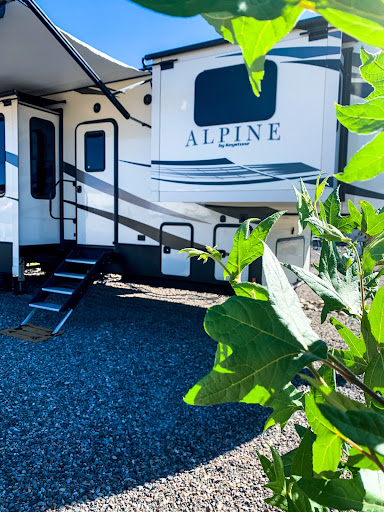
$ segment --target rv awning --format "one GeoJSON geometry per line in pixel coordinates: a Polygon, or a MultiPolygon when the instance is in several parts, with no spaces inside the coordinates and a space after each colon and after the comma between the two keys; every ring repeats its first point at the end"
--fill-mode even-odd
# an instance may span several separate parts
{"type": "MultiPolygon", "coordinates": [[[[34,95],[46,95],[95,85],[92,81],[71,56],[60,44],[29,8],[18,0],[8,0],[5,6],[5,12],[0,11],[0,92],[15,90],[34,95]]],[[[92,69],[96,72],[103,82],[107,83],[144,76],[146,73],[111,58],[66,33],[62,32],[67,39],[75,48],[92,69]]]]}

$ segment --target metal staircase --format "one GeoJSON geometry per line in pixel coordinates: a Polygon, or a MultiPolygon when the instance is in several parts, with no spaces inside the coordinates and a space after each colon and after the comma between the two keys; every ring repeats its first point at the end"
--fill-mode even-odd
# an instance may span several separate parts
{"type": "Polygon", "coordinates": [[[37,293],[29,305],[33,309],[21,325],[26,325],[30,320],[37,310],[44,310],[59,313],[65,313],[62,319],[52,332],[53,336],[61,329],[96,277],[102,270],[103,266],[111,257],[112,251],[100,249],[87,248],[85,249],[77,248],[71,252],[44,284],[40,291],[37,293]]]}

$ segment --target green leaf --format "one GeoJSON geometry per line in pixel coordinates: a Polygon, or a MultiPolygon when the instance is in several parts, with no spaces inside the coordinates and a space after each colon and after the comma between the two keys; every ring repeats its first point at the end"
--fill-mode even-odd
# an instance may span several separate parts
{"type": "Polygon", "coordinates": [[[242,401],[248,403],[258,403],[265,405],[275,395],[309,362],[326,357],[326,345],[320,341],[315,333],[302,328],[302,335],[306,342],[305,347],[285,325],[269,302],[234,296],[230,298],[223,304],[210,308],[206,314],[205,323],[206,332],[215,340],[231,348],[232,354],[228,357],[192,388],[185,398],[186,402],[195,405],[209,405],[221,403],[242,401]]]}
{"type": "Polygon", "coordinates": [[[336,178],[340,181],[350,183],[356,181],[363,181],[373,178],[384,171],[384,131],[378,134],[375,138],[360,149],[350,160],[343,172],[335,175],[336,178]]]}
{"type": "Polygon", "coordinates": [[[259,300],[267,301],[269,296],[267,288],[257,283],[245,282],[241,283],[237,283],[232,285],[232,289],[233,288],[237,296],[249,297],[254,299],[259,300]]]}
{"type": "Polygon", "coordinates": [[[384,286],[378,292],[372,302],[372,304],[368,315],[368,319],[371,326],[371,331],[380,345],[384,346],[384,286]]]}
{"type": "Polygon", "coordinates": [[[325,240],[329,241],[342,242],[350,242],[349,238],[344,235],[341,231],[334,226],[326,222],[315,217],[311,217],[306,219],[309,225],[316,230],[316,234],[319,233],[318,237],[319,236],[325,240]]]}
{"type": "Polygon", "coordinates": [[[316,396],[312,390],[311,394],[306,396],[305,401],[305,410],[308,422],[316,435],[316,440],[313,445],[313,472],[320,474],[327,471],[335,471],[339,465],[341,454],[341,449],[343,442],[339,436],[335,427],[323,416],[318,407],[316,401],[324,401],[323,397],[316,396]]]}
{"type": "Polygon", "coordinates": [[[330,322],[338,331],[338,332],[348,346],[352,354],[358,358],[362,359],[367,363],[368,361],[366,357],[366,345],[364,339],[358,337],[351,331],[335,318],[331,316],[330,322]]]}
{"type": "Polygon", "coordinates": [[[264,427],[264,431],[276,424],[280,424],[281,429],[284,429],[288,421],[295,412],[303,409],[302,401],[303,392],[299,391],[290,382],[267,406],[274,409],[272,413],[267,420],[264,427]]]}
{"type": "Polygon", "coordinates": [[[340,187],[335,188],[326,200],[323,205],[325,214],[325,221],[335,227],[343,233],[350,233],[357,225],[353,217],[349,216],[341,216],[341,204],[339,196],[339,191],[340,187]]]}
{"type": "Polygon", "coordinates": [[[241,273],[243,269],[254,261],[263,254],[264,250],[263,241],[265,241],[272,227],[285,212],[277,212],[262,221],[250,232],[250,224],[260,219],[249,219],[242,223],[235,235],[234,240],[234,244],[228,259],[226,266],[231,274],[231,281],[235,280],[241,273]]]}
{"type": "Polygon", "coordinates": [[[345,366],[355,375],[362,375],[367,369],[367,362],[363,359],[356,356],[351,353],[351,351],[345,350],[336,350],[336,349],[332,351],[332,355],[341,363],[345,366]]]}
{"type": "Polygon", "coordinates": [[[382,233],[384,230],[384,213],[377,213],[369,202],[365,201],[360,201],[360,206],[362,211],[362,215],[361,230],[370,236],[375,236],[382,233]]]}
{"type": "MultiPolygon", "coordinates": [[[[213,13],[213,9],[206,10],[203,16],[216,30],[221,35],[227,40],[232,43],[237,44],[241,47],[251,83],[254,93],[258,96],[261,90],[261,81],[264,75],[264,71],[265,55],[271,50],[273,46],[293,29],[303,9],[300,7],[288,5],[282,8],[282,2],[276,2],[280,7],[274,9],[273,17],[271,16],[259,18],[250,9],[240,15],[237,13],[231,13],[224,7],[213,13]],[[279,12],[278,16],[275,15],[279,12]]],[[[264,4],[272,6],[274,2],[271,0],[262,2],[252,2],[252,6],[264,4]]],[[[292,4],[296,4],[299,2],[288,2],[292,4]]],[[[238,5],[242,5],[241,1],[238,5]]]]}
{"type": "Polygon", "coordinates": [[[299,217],[299,230],[298,234],[301,235],[303,231],[308,224],[307,219],[315,216],[315,209],[308,191],[302,179],[300,177],[301,191],[300,193],[294,185],[293,187],[297,200],[297,210],[299,217]]]}
{"type": "Polygon", "coordinates": [[[269,294],[270,303],[280,321],[303,347],[307,347],[307,342],[313,343],[318,337],[311,328],[311,323],[304,313],[297,295],[290,284],[281,265],[269,247],[265,244],[263,260],[263,270],[269,294]]]}
{"type": "Polygon", "coordinates": [[[382,0],[315,0],[313,3],[320,14],[330,23],[344,32],[369,45],[376,46],[380,48],[384,48],[384,12],[382,0]]]}
{"type": "Polygon", "coordinates": [[[363,134],[370,134],[375,132],[384,128],[384,97],[378,97],[365,102],[346,106],[336,105],[336,110],[338,121],[349,130],[356,133],[363,134]]]}
{"type": "Polygon", "coordinates": [[[319,407],[325,418],[340,431],[343,435],[359,445],[366,446],[384,457],[384,416],[375,412],[371,409],[361,410],[348,410],[344,411],[326,404],[320,404],[319,407]]]}
{"type": "MultiPolygon", "coordinates": [[[[369,364],[364,377],[364,383],[371,389],[376,392],[380,393],[381,396],[384,396],[384,357],[383,352],[379,352],[381,353],[377,353],[369,364]]],[[[367,405],[370,405],[372,401],[372,398],[366,394],[366,401],[367,405]]],[[[382,408],[379,403],[375,406],[382,408]]]]}
{"type": "Polygon", "coordinates": [[[283,265],[293,272],[301,279],[318,295],[323,299],[324,303],[320,321],[324,322],[329,312],[346,309],[352,314],[357,315],[361,314],[359,286],[359,279],[355,272],[355,266],[347,268],[345,278],[340,277],[337,270],[337,261],[331,244],[324,240],[322,248],[319,267],[319,276],[316,276],[310,272],[295,266],[288,264],[283,265]]]}
{"type": "Polygon", "coordinates": [[[362,258],[362,264],[365,275],[369,275],[373,272],[375,265],[384,259],[384,232],[373,240],[365,247],[362,258]]]}
{"type": "Polygon", "coordinates": [[[384,512],[384,474],[380,472],[374,472],[367,470],[361,470],[359,474],[353,479],[328,479],[308,478],[299,480],[297,484],[307,497],[320,505],[339,510],[355,510],[365,512],[384,512]]]}
{"type": "MultiPolygon", "coordinates": [[[[330,176],[326,177],[320,184],[321,174],[319,174],[316,181],[315,201],[315,203],[319,200],[323,193],[326,185],[327,187],[328,185],[328,181],[329,177],[330,176]]],[[[312,214],[308,215],[311,216],[312,216],[312,214]]]]}
{"type": "MultiPolygon", "coordinates": [[[[347,464],[346,464],[348,468],[355,468],[368,469],[374,471],[378,471],[379,469],[375,462],[369,459],[364,455],[353,447],[351,447],[349,453],[347,464]]],[[[377,455],[378,460],[384,465],[384,457],[377,455]]],[[[362,446],[364,451],[368,451],[367,447],[362,446]]]]}
{"type": "Polygon", "coordinates": [[[361,229],[362,218],[362,214],[356,207],[352,202],[353,201],[349,200],[348,203],[350,215],[352,221],[355,222],[357,228],[361,229]]]}
{"type": "Polygon", "coordinates": [[[271,451],[273,459],[273,466],[275,477],[274,481],[272,481],[264,487],[270,488],[273,492],[277,493],[281,493],[285,488],[286,483],[284,471],[283,461],[279,453],[275,450],[273,446],[269,446],[271,451]]]}
{"type": "Polygon", "coordinates": [[[380,52],[376,54],[371,54],[367,52],[362,48],[361,51],[361,58],[363,63],[361,67],[360,66],[360,71],[362,78],[374,87],[374,91],[365,99],[372,99],[379,96],[384,96],[384,53],[380,52]]]}
{"type": "MultiPolygon", "coordinates": [[[[226,11],[234,15],[241,16],[252,16],[258,19],[270,20],[279,17],[287,2],[284,0],[273,0],[258,2],[253,2],[250,0],[245,0],[240,3],[235,0],[190,0],[186,2],[183,0],[135,0],[135,3],[151,9],[155,11],[174,16],[185,17],[194,16],[203,13],[226,11]]],[[[293,1],[289,3],[297,4],[298,2],[293,1]]]]}
{"type": "Polygon", "coordinates": [[[309,428],[302,439],[293,459],[291,469],[291,476],[298,476],[306,478],[310,478],[313,476],[312,463],[312,433],[310,428],[309,428]]]}

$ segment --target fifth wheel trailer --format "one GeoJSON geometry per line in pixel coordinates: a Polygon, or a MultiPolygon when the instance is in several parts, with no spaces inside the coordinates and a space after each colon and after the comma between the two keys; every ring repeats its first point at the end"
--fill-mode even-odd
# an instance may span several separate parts
{"type": "MultiPolygon", "coordinates": [[[[300,176],[313,194],[317,173],[333,174],[343,168],[353,152],[367,140],[344,132],[336,122],[334,103],[359,101],[369,93],[357,76],[359,45],[321,19],[304,20],[268,54],[262,94],[258,99],[252,93],[239,48],[221,40],[175,49],[146,56],[144,69],[138,70],[111,58],[58,29],[32,0],[3,2],[0,12],[0,46],[9,49],[0,56],[0,247],[0,272],[11,273],[16,280],[22,280],[25,261],[42,261],[48,255],[62,257],[73,248],[110,250],[114,253],[108,268],[121,273],[217,283],[224,281],[221,270],[210,263],[204,266],[177,254],[182,247],[218,245],[226,260],[234,234],[240,223],[251,216],[261,219],[280,209],[288,212],[275,226],[267,242],[281,260],[303,266],[309,266],[310,232],[298,235],[293,185],[298,186],[300,176]]],[[[381,177],[367,183],[343,186],[342,199],[367,197],[381,205],[384,195],[381,177]]],[[[262,281],[260,262],[252,264],[245,278],[262,281]]]]}

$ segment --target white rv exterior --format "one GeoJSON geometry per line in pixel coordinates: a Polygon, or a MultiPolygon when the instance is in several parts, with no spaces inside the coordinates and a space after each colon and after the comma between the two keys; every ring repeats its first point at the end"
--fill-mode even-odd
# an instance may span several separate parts
{"type": "MultiPolygon", "coordinates": [[[[262,219],[277,210],[287,211],[271,232],[268,243],[280,260],[302,266],[309,266],[310,231],[298,236],[293,186],[301,176],[312,193],[319,170],[332,174],[338,170],[340,159],[340,137],[333,104],[340,98],[345,44],[342,34],[317,21],[302,24],[271,51],[267,58],[266,77],[261,98],[253,97],[239,48],[222,41],[208,43],[147,56],[152,65],[140,71],[113,60],[57,29],[19,0],[8,2],[0,22],[0,38],[16,38],[17,56],[0,63],[0,92],[0,110],[0,272],[11,272],[16,279],[23,279],[23,261],[38,261],[42,254],[63,254],[74,246],[112,248],[114,255],[110,268],[121,273],[217,283],[224,281],[222,271],[210,262],[205,266],[177,254],[182,247],[218,245],[225,259],[231,249],[233,235],[242,221],[251,217],[262,219]],[[101,86],[86,67],[84,61],[100,78],[101,86]],[[15,65],[15,58],[27,61],[15,65]]],[[[251,265],[245,278],[262,282],[260,261],[251,265]]],[[[353,191],[358,197],[371,194],[356,186],[353,191]]]]}

